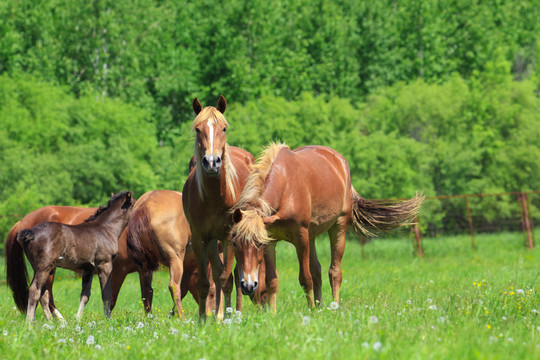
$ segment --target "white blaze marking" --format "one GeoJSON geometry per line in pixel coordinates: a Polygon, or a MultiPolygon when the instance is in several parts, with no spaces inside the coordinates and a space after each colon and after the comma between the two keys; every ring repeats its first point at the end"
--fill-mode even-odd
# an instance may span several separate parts
{"type": "Polygon", "coordinates": [[[251,284],[251,275],[248,275],[248,284],[251,284]]]}
{"type": "Polygon", "coordinates": [[[207,123],[209,128],[210,134],[210,154],[213,155],[213,141],[214,133],[213,126],[209,123],[207,123]]]}

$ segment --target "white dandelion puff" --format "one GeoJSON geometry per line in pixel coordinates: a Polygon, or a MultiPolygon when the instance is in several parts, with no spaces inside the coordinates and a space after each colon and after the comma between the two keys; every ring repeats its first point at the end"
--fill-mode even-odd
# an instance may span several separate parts
{"type": "Polygon", "coordinates": [[[95,342],[94,336],[91,335],[87,338],[86,343],[88,345],[93,345],[95,342]]]}
{"type": "Polygon", "coordinates": [[[373,350],[378,351],[380,351],[382,348],[382,343],[380,342],[375,342],[373,345],[373,350]]]}
{"type": "Polygon", "coordinates": [[[136,328],[139,329],[143,328],[144,327],[144,323],[140,322],[139,321],[136,328]]]}
{"type": "Polygon", "coordinates": [[[369,348],[369,343],[367,342],[363,342],[362,345],[363,348],[369,348]]]}
{"type": "Polygon", "coordinates": [[[230,319],[226,319],[223,321],[224,325],[230,325],[232,322],[232,320],[230,319]]]}
{"type": "Polygon", "coordinates": [[[95,349],[97,350],[101,350],[102,349],[101,345],[97,344],[96,346],[95,344],[95,349]]]}
{"type": "Polygon", "coordinates": [[[525,293],[523,289],[517,289],[516,292],[516,294],[520,295],[524,295],[524,293],[525,293]]]}
{"type": "Polygon", "coordinates": [[[371,316],[369,319],[369,323],[374,324],[378,323],[379,320],[377,316],[371,316]]]}
{"type": "Polygon", "coordinates": [[[435,305],[430,305],[429,308],[431,310],[437,310],[437,306],[435,305]]]}
{"type": "Polygon", "coordinates": [[[227,307],[226,309],[226,313],[230,314],[233,313],[233,308],[231,307],[227,307]]]}
{"type": "Polygon", "coordinates": [[[306,316],[303,316],[302,319],[302,325],[306,326],[310,324],[311,320],[310,317],[306,316]]]}
{"type": "Polygon", "coordinates": [[[330,303],[330,308],[331,310],[335,310],[339,308],[339,304],[336,302],[334,301],[330,303]]]}

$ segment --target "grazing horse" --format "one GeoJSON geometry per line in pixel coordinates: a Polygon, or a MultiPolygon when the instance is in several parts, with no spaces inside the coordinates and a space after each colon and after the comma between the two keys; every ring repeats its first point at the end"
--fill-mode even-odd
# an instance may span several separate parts
{"type": "MultiPolygon", "coordinates": [[[[170,277],[169,288],[173,302],[172,315],[176,307],[179,318],[183,318],[183,311],[181,300],[191,282],[191,276],[196,270],[193,252],[186,253],[191,236],[189,225],[185,217],[182,205],[182,193],[168,190],[155,190],[146,193],[140,197],[135,205],[127,229],[127,246],[129,254],[139,268],[139,272],[147,274],[147,287],[151,288],[152,274],[162,264],[169,268],[170,277]],[[186,259],[190,266],[185,270],[186,259]]],[[[208,300],[207,309],[212,307],[214,294],[212,290],[208,300]]],[[[146,300],[152,301],[152,291],[147,296],[146,300]]],[[[145,306],[145,309],[148,313],[151,309],[145,306]]]]}
{"type": "Polygon", "coordinates": [[[193,109],[197,115],[191,128],[197,132],[194,147],[195,167],[191,171],[183,187],[183,207],[192,232],[192,244],[197,263],[198,271],[199,314],[201,320],[206,318],[205,300],[208,294],[210,284],[207,277],[208,263],[211,264],[212,276],[216,287],[215,308],[218,319],[223,319],[223,307],[221,301],[222,290],[225,296],[225,306],[230,307],[233,283],[231,274],[234,252],[229,250],[229,238],[232,219],[228,212],[236,203],[255,158],[247,151],[226,144],[226,131],[228,124],[223,114],[226,108],[226,100],[222,95],[218,101],[217,108],[210,106],[203,108],[197,97],[193,101],[193,109]],[[222,243],[224,263],[220,260],[219,241],[222,243]]]}
{"type": "Polygon", "coordinates": [[[82,317],[84,308],[90,297],[93,274],[97,272],[100,282],[105,315],[110,318],[110,304],[112,297],[110,278],[112,267],[112,261],[118,250],[118,238],[126,226],[135,201],[132,197],[132,192],[123,192],[112,196],[106,207],[101,207],[89,218],[84,223],[77,225],[69,225],[53,222],[46,222],[20,232],[17,237],[17,241],[24,249],[26,256],[34,270],[34,276],[30,287],[27,291],[28,302],[26,322],[34,321],[37,302],[41,301],[46,317],[50,320],[46,282],[49,274],[53,272],[57,266],[74,270],[82,270],[82,286],[81,299],[77,315],[78,320],[82,317]]]}
{"type": "Polygon", "coordinates": [[[263,152],[248,179],[238,202],[232,209],[234,223],[231,237],[238,266],[247,282],[245,289],[248,293],[258,281],[258,264],[263,258],[266,265],[266,279],[269,305],[276,311],[276,297],[278,289],[278,278],[275,268],[276,264],[275,253],[276,240],[286,240],[295,246],[300,267],[299,281],[306,293],[308,304],[312,307],[322,302],[322,292],[321,267],[316,254],[315,237],[324,232],[328,232],[331,246],[331,261],[329,275],[334,301],[339,303],[339,291],[342,280],[341,262],[345,247],[346,234],[349,223],[359,235],[372,235],[376,232],[393,229],[416,215],[422,201],[422,195],[400,203],[391,204],[362,199],[352,186],[349,167],[344,157],[333,149],[322,146],[306,146],[291,150],[285,144],[272,144],[263,152]]]}

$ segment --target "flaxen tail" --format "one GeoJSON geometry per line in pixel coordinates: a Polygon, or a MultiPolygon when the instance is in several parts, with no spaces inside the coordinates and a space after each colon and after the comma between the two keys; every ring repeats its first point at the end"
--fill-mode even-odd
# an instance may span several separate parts
{"type": "Polygon", "coordinates": [[[134,262],[140,267],[152,271],[156,271],[159,266],[160,253],[157,244],[157,239],[151,225],[149,212],[147,207],[143,205],[133,211],[127,226],[127,230],[126,239],[128,251],[134,262]]]}
{"type": "Polygon", "coordinates": [[[402,225],[405,225],[414,219],[417,215],[424,198],[422,194],[401,202],[395,201],[367,200],[361,197],[354,191],[353,213],[351,219],[354,231],[362,237],[373,237],[382,232],[386,232],[397,228],[402,225]]]}
{"type": "Polygon", "coordinates": [[[24,250],[22,246],[23,242],[31,241],[35,234],[30,230],[23,230],[17,233],[17,223],[11,230],[8,235],[5,246],[6,266],[6,274],[7,282],[12,291],[14,300],[18,309],[23,313],[27,312],[29,292],[28,285],[28,274],[25,261],[24,250]]]}

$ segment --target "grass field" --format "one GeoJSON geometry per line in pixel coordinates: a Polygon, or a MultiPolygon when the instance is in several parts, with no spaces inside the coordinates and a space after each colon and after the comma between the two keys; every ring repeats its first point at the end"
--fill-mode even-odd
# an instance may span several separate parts
{"type": "MultiPolygon", "coordinates": [[[[540,288],[538,282],[540,266],[540,249],[527,250],[523,247],[521,234],[477,235],[478,251],[471,250],[469,237],[424,239],[425,258],[414,258],[410,239],[389,239],[373,241],[366,246],[366,259],[362,260],[360,244],[351,235],[343,262],[344,271],[340,306],[334,310],[330,303],[332,298],[327,276],[323,277],[323,307],[309,310],[298,282],[298,267],[293,247],[281,241],[278,246],[278,269],[280,273],[280,289],[277,314],[257,308],[244,298],[244,311],[223,324],[211,319],[202,324],[198,324],[197,306],[189,294],[184,300],[187,319],[183,321],[167,316],[172,304],[167,287],[168,274],[161,270],[154,276],[154,314],[147,318],[143,312],[137,275],[129,275],[121,291],[118,304],[109,321],[104,318],[98,281],[94,279],[93,293],[82,320],[78,324],[75,319],[80,291],[80,280],[72,273],[59,269],[54,289],[56,302],[68,323],[63,328],[58,321],[46,322],[39,308],[37,323],[31,329],[25,324],[24,316],[15,309],[11,294],[4,280],[0,290],[0,357],[10,359],[93,359],[176,358],[203,359],[249,358],[282,359],[354,359],[373,358],[406,359],[527,359],[540,358],[540,288]]],[[[329,264],[329,246],[326,237],[318,240],[318,252],[325,274],[329,264]]],[[[5,275],[2,262],[2,280],[5,275]]]]}

